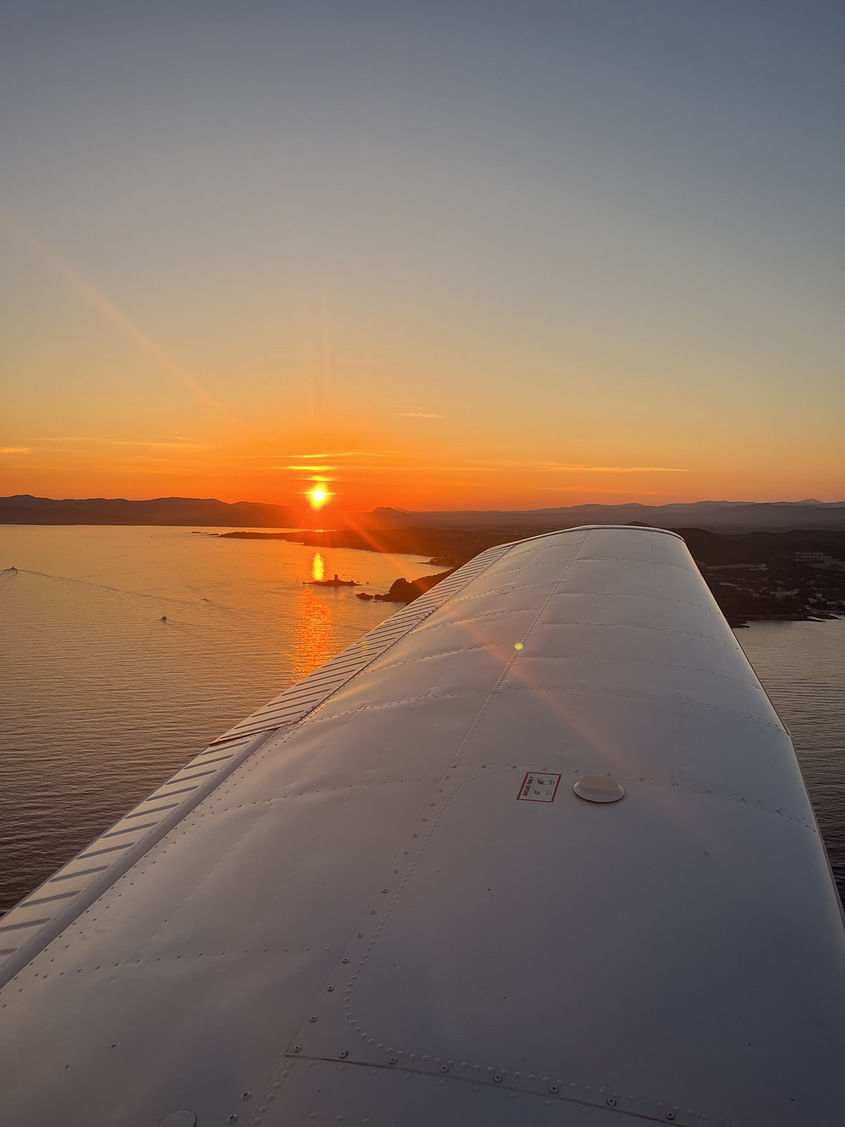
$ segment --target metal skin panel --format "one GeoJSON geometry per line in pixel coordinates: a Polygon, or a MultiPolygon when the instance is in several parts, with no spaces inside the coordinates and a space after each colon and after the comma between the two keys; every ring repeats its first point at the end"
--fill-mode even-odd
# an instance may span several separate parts
{"type": "MultiPolygon", "coordinates": [[[[143,831],[134,860],[99,874],[88,903],[71,904],[0,992],[0,1121],[18,1126],[196,1123],[462,1125],[665,1123],[751,1127],[831,1127],[844,1121],[841,1061],[845,1056],[845,933],[828,866],[789,739],[678,536],[639,528],[587,528],[545,536],[490,551],[409,607],[309,679],[324,695],[297,686],[202,754],[213,760],[238,731],[257,732],[185,808],[166,811],[173,824],[143,831]],[[609,776],[625,790],[622,800],[602,805],[578,798],[572,788],[583,776],[609,776]],[[274,731],[290,699],[307,701],[308,711],[274,731]],[[549,777],[532,801],[519,801],[526,775],[549,777]]],[[[173,781],[110,831],[121,831],[182,785],[173,781]]],[[[48,882],[22,905],[25,920],[51,908],[34,902],[62,884],[48,882]]],[[[106,835],[75,859],[77,867],[116,839],[106,835]]]]}

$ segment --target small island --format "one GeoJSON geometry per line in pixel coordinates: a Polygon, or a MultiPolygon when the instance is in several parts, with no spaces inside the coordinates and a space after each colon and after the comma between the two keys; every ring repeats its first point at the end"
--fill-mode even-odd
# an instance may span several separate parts
{"type": "Polygon", "coordinates": [[[333,577],[334,578],[321,580],[315,579],[305,582],[309,585],[332,588],[360,586],[361,584],[353,580],[341,580],[336,572],[333,577]]]}

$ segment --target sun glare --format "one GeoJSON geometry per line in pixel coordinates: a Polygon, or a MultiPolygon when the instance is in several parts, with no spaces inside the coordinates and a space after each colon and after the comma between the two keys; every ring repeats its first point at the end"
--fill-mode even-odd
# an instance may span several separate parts
{"type": "Polygon", "coordinates": [[[308,497],[311,507],[316,510],[326,503],[331,495],[327,490],[319,487],[306,492],[306,496],[308,497]]]}

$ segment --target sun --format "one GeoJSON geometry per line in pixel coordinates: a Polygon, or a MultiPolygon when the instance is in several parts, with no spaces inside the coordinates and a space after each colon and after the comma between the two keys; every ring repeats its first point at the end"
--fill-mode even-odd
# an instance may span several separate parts
{"type": "Polygon", "coordinates": [[[312,490],[305,492],[313,509],[319,509],[328,500],[331,495],[327,490],[318,487],[312,490]]]}

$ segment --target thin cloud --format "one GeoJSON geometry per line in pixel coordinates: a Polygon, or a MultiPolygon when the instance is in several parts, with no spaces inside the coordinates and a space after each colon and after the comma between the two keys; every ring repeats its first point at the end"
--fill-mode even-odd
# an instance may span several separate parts
{"type": "Polygon", "coordinates": [[[689,472],[685,467],[627,465],[598,465],[578,463],[563,463],[549,460],[545,461],[513,461],[468,463],[466,468],[482,470],[512,469],[529,470],[554,473],[684,473],[689,472]]]}
{"type": "MultiPolygon", "coordinates": [[[[393,452],[369,452],[369,456],[389,460],[380,464],[380,472],[413,468],[415,472],[425,472],[481,474],[493,474],[508,470],[514,470],[531,473],[560,475],[567,474],[651,474],[686,473],[690,471],[685,467],[650,465],[607,465],[557,462],[552,460],[536,461],[518,459],[495,461],[470,461],[459,463],[441,463],[424,460],[426,455],[400,454],[393,452]]],[[[288,455],[303,460],[267,465],[266,470],[317,473],[334,473],[338,468],[327,461],[322,463],[316,461],[319,455],[288,455]]],[[[322,456],[339,458],[343,455],[335,454],[322,456]]],[[[354,452],[347,452],[350,458],[354,452]]],[[[347,464],[346,469],[354,468],[347,464]]]]}
{"type": "Polygon", "coordinates": [[[30,454],[32,449],[21,447],[0,447],[0,454],[10,455],[21,454],[30,454]]]}
{"type": "Polygon", "coordinates": [[[351,450],[353,451],[334,451],[315,453],[306,453],[298,452],[285,454],[280,456],[287,458],[324,460],[334,458],[369,457],[380,458],[386,455],[382,452],[351,450]]]}
{"type": "MultiPolygon", "coordinates": [[[[539,493],[545,492],[557,495],[564,493],[573,493],[584,496],[584,485],[564,485],[557,484],[553,486],[533,486],[539,493]]],[[[593,487],[590,491],[589,496],[618,495],[631,498],[631,488],[611,488],[603,485],[593,487]]],[[[638,487],[636,491],[637,498],[648,497],[666,497],[666,492],[651,490],[645,490],[638,487]]]]}
{"type": "Polygon", "coordinates": [[[182,441],[125,440],[104,440],[110,445],[125,447],[138,447],[158,449],[201,450],[206,450],[210,448],[204,445],[182,441]]]}
{"type": "Polygon", "coordinates": [[[441,414],[430,412],[412,410],[410,411],[402,411],[394,412],[394,417],[427,419],[441,419],[445,417],[441,414]]]}
{"type": "Polygon", "coordinates": [[[605,473],[684,473],[689,471],[685,468],[681,467],[651,466],[599,466],[582,464],[546,463],[541,464],[540,468],[545,468],[555,472],[567,472],[588,473],[592,472],[605,473]]]}
{"type": "Polygon", "coordinates": [[[324,465],[313,463],[307,463],[303,464],[289,464],[272,466],[267,468],[274,470],[316,473],[330,473],[335,471],[336,467],[331,465],[324,465]]]}
{"type": "Polygon", "coordinates": [[[28,440],[36,443],[65,442],[87,443],[105,446],[154,448],[192,450],[205,450],[210,448],[204,445],[193,443],[184,438],[175,438],[168,440],[120,440],[89,436],[39,436],[28,440]]]}

